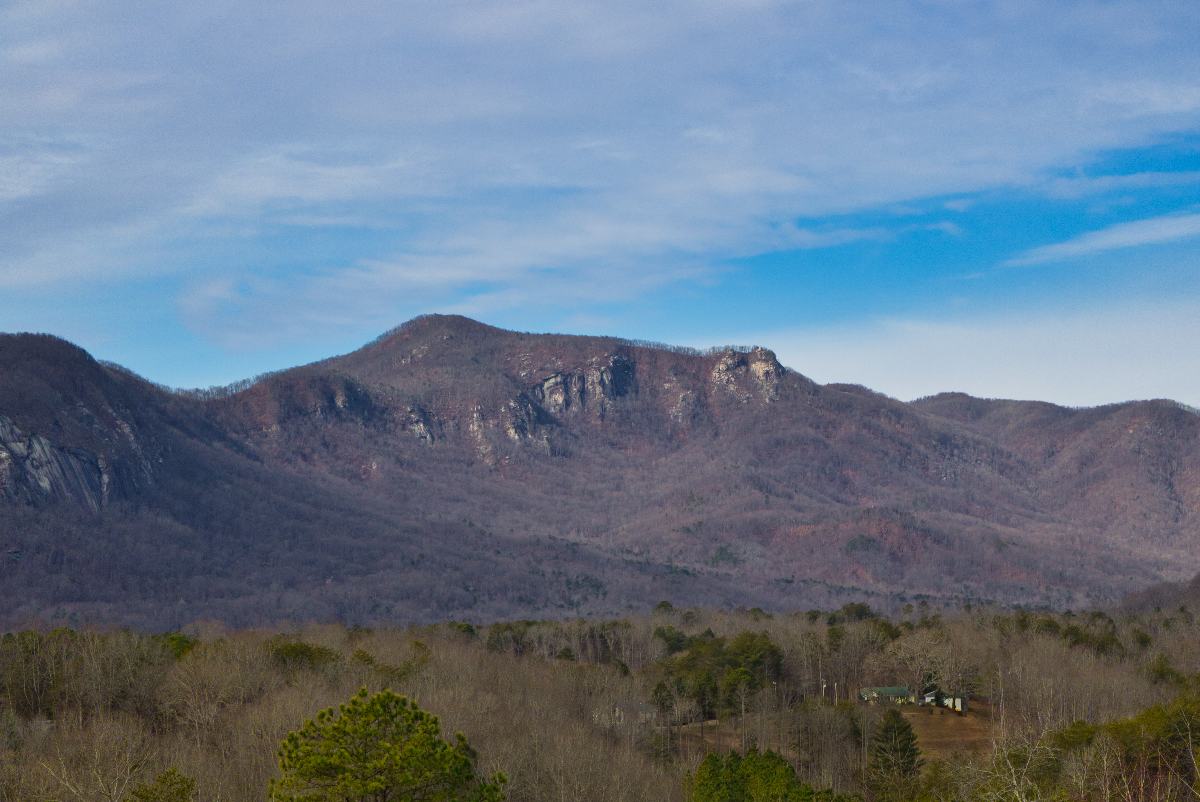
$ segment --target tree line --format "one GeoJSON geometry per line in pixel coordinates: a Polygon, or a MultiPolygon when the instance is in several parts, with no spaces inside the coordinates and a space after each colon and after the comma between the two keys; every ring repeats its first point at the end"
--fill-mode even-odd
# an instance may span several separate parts
{"type": "Polygon", "coordinates": [[[1200,737],[1200,626],[1186,607],[1133,613],[907,608],[898,617],[881,617],[864,605],[787,614],[680,609],[664,604],[649,615],[609,620],[515,621],[483,626],[461,621],[402,630],[316,625],[282,631],[232,630],[203,622],[169,634],[63,629],[13,632],[0,637],[0,801],[205,802],[280,799],[666,800],[670,802],[765,802],[772,800],[987,802],[994,800],[1196,800],[1200,737]],[[971,700],[966,714],[933,707],[863,703],[858,690],[883,685],[961,693],[971,700]]]}

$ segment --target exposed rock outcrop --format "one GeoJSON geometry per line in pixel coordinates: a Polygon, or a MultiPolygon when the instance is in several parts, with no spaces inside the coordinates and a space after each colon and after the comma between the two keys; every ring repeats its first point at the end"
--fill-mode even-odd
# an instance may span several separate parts
{"type": "Polygon", "coordinates": [[[540,445],[548,445],[548,434],[543,428],[551,422],[547,417],[544,410],[531,399],[523,394],[510,400],[502,407],[499,418],[500,427],[508,439],[517,443],[525,443],[534,442],[540,445]]]}
{"type": "Polygon", "coordinates": [[[0,416],[0,497],[30,503],[63,500],[97,511],[107,504],[112,479],[108,461],[103,457],[78,450],[58,448],[42,436],[24,433],[8,418],[0,416]]]}
{"type": "Polygon", "coordinates": [[[682,389],[677,386],[667,388],[672,392],[674,400],[669,410],[669,416],[673,424],[680,426],[687,426],[693,423],[699,416],[702,409],[702,401],[700,395],[690,389],[682,389]]]}
{"type": "Polygon", "coordinates": [[[401,417],[401,427],[429,445],[434,443],[437,438],[434,432],[435,423],[431,415],[418,405],[409,405],[401,417]]]}
{"type": "Polygon", "coordinates": [[[602,420],[615,400],[636,392],[636,366],[633,360],[622,354],[611,354],[604,358],[596,358],[584,369],[566,372],[557,372],[545,378],[531,389],[531,396],[549,413],[558,416],[587,410],[602,420]]]}
{"type": "Polygon", "coordinates": [[[474,449],[479,458],[488,463],[494,463],[494,449],[488,438],[486,425],[482,406],[477,405],[472,409],[471,418],[467,428],[474,445],[474,449]]]}
{"type": "Polygon", "coordinates": [[[556,373],[545,379],[533,388],[533,394],[546,409],[553,414],[560,415],[583,407],[585,402],[587,381],[582,373],[556,373]]]}
{"type": "Polygon", "coordinates": [[[778,396],[780,382],[786,370],[778,360],[773,351],[760,347],[755,347],[748,356],[749,369],[756,382],[761,393],[766,400],[775,400],[778,396]]]}
{"type": "Polygon", "coordinates": [[[713,367],[710,376],[714,388],[725,391],[744,404],[757,394],[767,401],[777,400],[781,380],[786,371],[772,351],[758,346],[748,351],[726,350],[719,354],[713,367]]]}

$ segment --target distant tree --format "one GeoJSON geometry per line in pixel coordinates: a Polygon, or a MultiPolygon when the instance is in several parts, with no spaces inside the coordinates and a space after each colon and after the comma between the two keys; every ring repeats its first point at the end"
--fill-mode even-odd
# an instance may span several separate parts
{"type": "Polygon", "coordinates": [[[154,636],[154,640],[159,643],[169,651],[175,659],[179,660],[185,656],[198,644],[198,640],[180,632],[171,632],[154,636]]]}
{"type": "Polygon", "coordinates": [[[744,716],[746,699],[753,686],[753,675],[745,667],[739,666],[727,670],[721,679],[721,693],[730,709],[739,710],[744,716]]]}
{"type": "Polygon", "coordinates": [[[504,798],[502,774],[486,780],[475,771],[475,756],[461,733],[451,743],[442,739],[438,719],[404,697],[387,690],[371,695],[364,688],[347,703],[324,711],[285,738],[279,753],[280,777],[270,783],[270,799],[274,802],[427,802],[498,802],[504,798]]]}
{"type": "Polygon", "coordinates": [[[656,628],[654,636],[668,646],[668,656],[660,664],[665,674],[690,699],[696,703],[705,718],[710,718],[723,711],[744,711],[744,706],[749,697],[781,676],[783,659],[781,651],[765,632],[742,631],[729,642],[709,631],[690,637],[672,626],[656,628]]]}
{"type": "Polygon", "coordinates": [[[665,680],[660,680],[655,686],[652,692],[652,700],[661,717],[666,721],[676,707],[675,696],[668,684],[665,680]]]}
{"type": "Polygon", "coordinates": [[[680,630],[669,625],[657,627],[654,632],[654,637],[662,641],[666,648],[668,655],[673,655],[687,648],[690,640],[688,636],[680,630]]]}
{"type": "Polygon", "coordinates": [[[329,648],[287,638],[283,636],[277,636],[268,643],[272,659],[280,667],[289,671],[298,671],[302,670],[317,671],[324,667],[338,662],[342,659],[340,654],[329,648]]]}
{"type": "Polygon", "coordinates": [[[844,605],[840,611],[843,617],[849,621],[861,621],[876,617],[876,615],[868,604],[859,602],[852,602],[844,605]]]}
{"type": "Polygon", "coordinates": [[[728,707],[739,711],[739,719],[741,731],[741,749],[747,748],[745,719],[746,711],[746,704],[752,689],[753,677],[747,669],[739,666],[726,671],[721,681],[721,692],[726,701],[728,707]]]}
{"type": "Polygon", "coordinates": [[[777,678],[781,674],[783,659],[782,652],[765,632],[743,631],[737,635],[729,645],[728,651],[730,658],[734,663],[747,669],[751,674],[755,682],[760,685],[777,678]]]}
{"type": "Polygon", "coordinates": [[[743,756],[735,752],[725,755],[710,754],[701,762],[691,780],[689,802],[817,802],[842,802],[849,798],[827,792],[816,792],[810,787],[800,782],[791,764],[773,751],[759,752],[752,748],[743,756]]]}
{"type": "Polygon", "coordinates": [[[788,802],[805,799],[811,796],[811,789],[800,783],[793,768],[784,758],[772,751],[761,752],[751,749],[742,761],[741,772],[748,802],[788,802]]]}
{"type": "Polygon", "coordinates": [[[132,790],[128,798],[128,802],[193,802],[196,795],[196,785],[194,780],[175,769],[171,768],[157,776],[153,782],[140,785],[132,790]]]}
{"type": "Polygon", "coordinates": [[[923,763],[914,733],[911,726],[898,711],[893,709],[886,712],[880,721],[871,742],[868,776],[868,786],[875,800],[893,802],[905,802],[912,798],[923,763]]]}
{"type": "Polygon", "coordinates": [[[715,754],[708,754],[697,768],[695,775],[691,778],[689,802],[747,802],[745,784],[741,774],[741,756],[735,753],[723,756],[715,754]]]}

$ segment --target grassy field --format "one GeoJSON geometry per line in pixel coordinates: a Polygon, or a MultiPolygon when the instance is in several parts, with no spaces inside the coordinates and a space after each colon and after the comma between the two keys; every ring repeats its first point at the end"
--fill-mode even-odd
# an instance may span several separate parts
{"type": "Polygon", "coordinates": [[[961,715],[944,708],[905,706],[899,709],[913,728],[921,751],[926,757],[943,758],[957,753],[985,754],[990,751],[993,739],[993,727],[990,707],[985,703],[973,701],[967,713],[961,715]]]}
{"type": "MultiPolygon", "coordinates": [[[[987,703],[974,701],[966,714],[958,714],[948,709],[907,705],[899,708],[917,736],[920,749],[926,758],[945,758],[955,754],[987,755],[992,747],[993,737],[992,711],[987,703]]],[[[685,753],[702,754],[708,751],[723,752],[742,748],[742,726],[736,718],[723,721],[710,720],[702,726],[697,722],[681,728],[672,736],[682,738],[681,745],[685,753]]],[[[780,736],[788,730],[788,722],[771,716],[761,720],[756,716],[749,716],[745,726],[747,742],[755,742],[788,755],[793,755],[794,745],[789,743],[780,751],[780,736]]]]}

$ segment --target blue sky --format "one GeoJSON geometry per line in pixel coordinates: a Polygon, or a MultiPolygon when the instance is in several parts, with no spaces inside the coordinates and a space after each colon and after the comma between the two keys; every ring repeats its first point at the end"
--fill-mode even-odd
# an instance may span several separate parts
{"type": "Polygon", "coordinates": [[[1194,2],[849,2],[746,0],[671,2],[327,2],[163,4],[16,0],[0,6],[0,330],[52,331],[171,386],[207,386],[349,350],[423,311],[457,312],[521,330],[602,333],[696,345],[758,342],[816,380],[859,382],[904,399],[948,389],[1082,405],[1161,396],[1200,406],[1200,12],[1194,2]]]}

